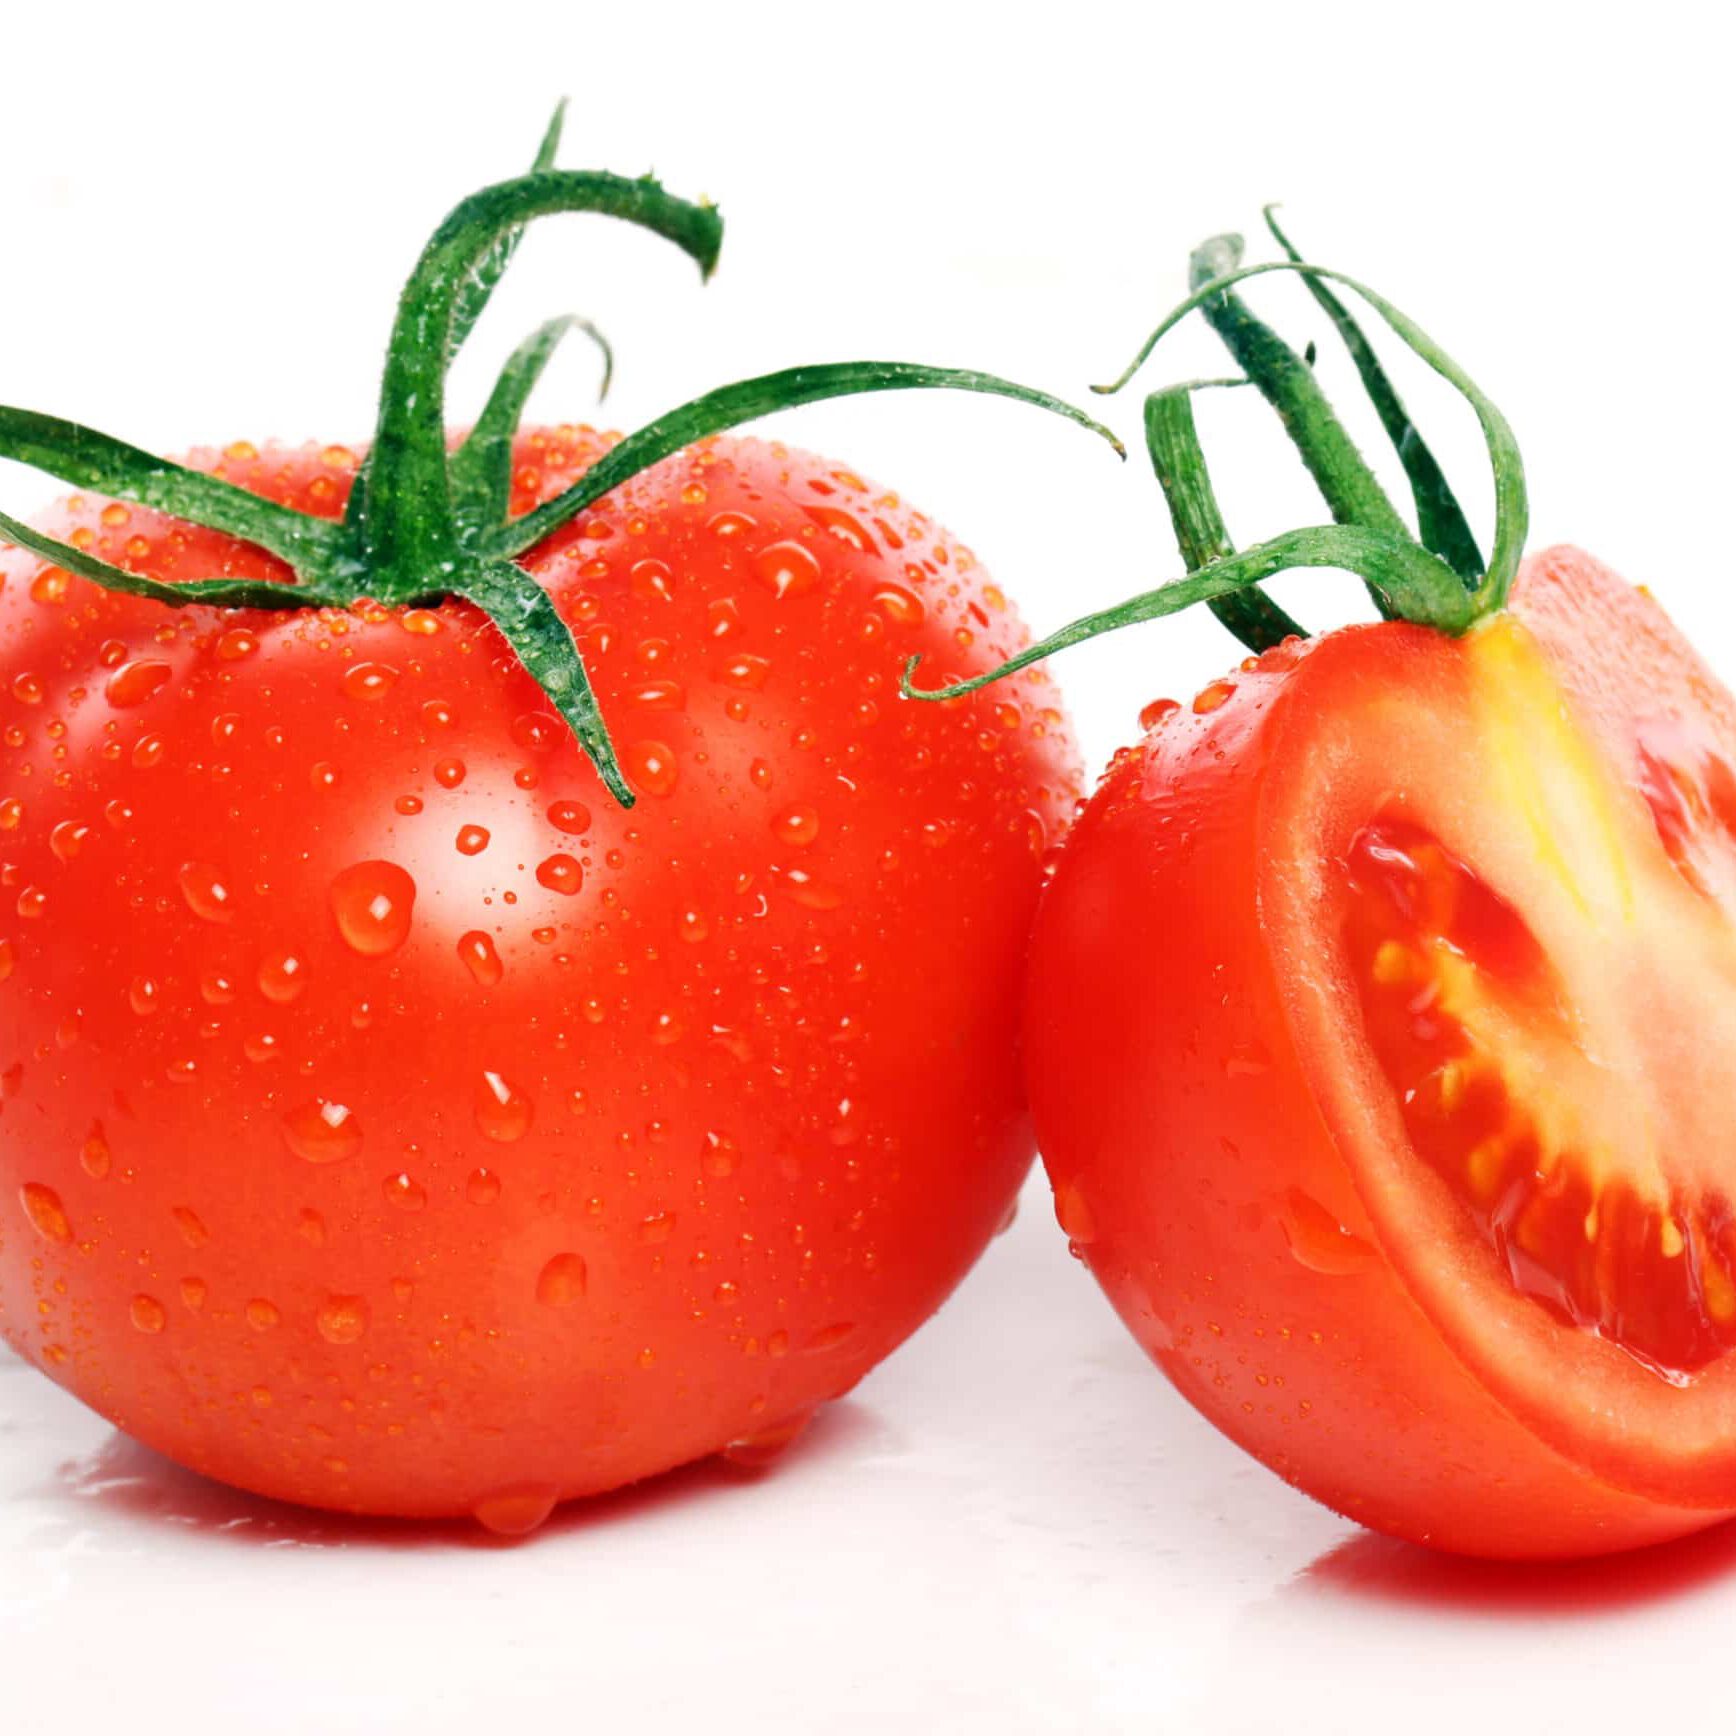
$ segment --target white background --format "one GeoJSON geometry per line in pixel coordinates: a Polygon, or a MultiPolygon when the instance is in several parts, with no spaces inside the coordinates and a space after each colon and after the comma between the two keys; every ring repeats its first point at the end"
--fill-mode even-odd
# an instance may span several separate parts
{"type": "MultiPolygon", "coordinates": [[[[1732,490],[1728,54],[1704,34],[1712,8],[1489,5],[1018,7],[493,5],[440,21],[440,7],[25,4],[8,8],[0,126],[0,399],[83,418],[142,444],[365,435],[392,299],[426,232],[460,194],[526,165],[555,96],[573,97],[565,164],[659,173],[675,192],[716,196],[729,225],[721,272],[707,289],[665,244],[592,219],[535,232],[458,371],[453,414],[473,412],[491,367],[522,329],[556,310],[592,313],[618,343],[617,426],[733,377],[798,362],[868,355],[982,366],[1082,397],[1182,292],[1189,247],[1278,199],[1309,252],[1375,282],[1428,326],[1504,405],[1526,446],[1537,545],[1573,539],[1649,585],[1729,673],[1732,490]]],[[[590,1729],[1037,1731],[1617,1731],[1658,1715],[1722,1726],[1736,1593],[1736,1534],[1584,1569],[1512,1571],[1448,1562],[1356,1533],[1246,1461],[1168,1392],[1066,1254],[1038,1179],[1018,1223],[934,1324],[760,1481],[703,1468],[564,1514],[527,1546],[502,1550],[463,1530],[343,1526],[202,1486],[129,1446],[16,1361],[0,1364],[0,1729],[37,1733],[590,1729]]],[[[929,396],[825,406],[782,419],[779,431],[897,487],[966,536],[1042,630],[1177,571],[1148,470],[1023,407],[929,396]]],[[[1132,734],[1139,704],[1210,680],[1235,650],[1203,617],[1078,651],[1059,669],[1093,765],[1132,734]]],[[[1233,532],[1242,541],[1321,514],[1258,403],[1241,393],[1201,412],[1233,532]]],[[[1487,498],[1469,415],[1406,368],[1404,386],[1470,500],[1487,498]]],[[[544,388],[550,416],[588,415],[594,365],[576,346],[544,388]]],[[[1208,334],[1187,330],[1151,364],[1151,383],[1223,371],[1208,334]]],[[[1314,623],[1360,611],[1349,583],[1315,574],[1282,591],[1314,623]]],[[[1275,282],[1257,299],[1297,336],[1327,336],[1299,287],[1275,282]]],[[[7,466],[0,506],[29,512],[52,488],[7,466]]],[[[1133,438],[1137,392],[1107,412],[1133,438]]]]}

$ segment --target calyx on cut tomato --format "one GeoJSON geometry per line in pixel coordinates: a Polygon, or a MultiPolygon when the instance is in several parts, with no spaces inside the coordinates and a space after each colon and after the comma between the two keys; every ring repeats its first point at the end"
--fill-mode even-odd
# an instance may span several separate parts
{"type": "Polygon", "coordinates": [[[634,803],[572,634],[543,590],[515,559],[622,483],[693,442],[783,408],[841,396],[890,390],[946,387],[1008,397],[1053,411],[1091,429],[1120,451],[1117,437],[1078,409],[1039,391],[981,372],[896,362],[857,362],[796,367],[719,388],[667,412],[621,442],[561,494],[516,517],[507,516],[512,442],[530,394],[565,332],[589,323],[562,317],[539,327],[508,359],[480,420],[454,452],[447,449],[445,377],[532,220],[563,212],[597,212],[632,223],[675,243],[709,278],[721,248],[722,220],[713,206],[675,198],[652,179],[553,169],[566,105],[555,111],[529,174],[485,188],[461,202],[434,232],[404,287],[386,356],[375,435],[341,522],[326,521],[57,417],[0,405],[0,453],[63,479],[256,544],[287,565],[295,583],[213,577],[168,583],[119,567],[0,513],[0,535],[95,583],[178,607],[194,604],[292,610],[373,603],[412,609],[459,597],[484,611],[569,726],[617,802],[634,803]]]}

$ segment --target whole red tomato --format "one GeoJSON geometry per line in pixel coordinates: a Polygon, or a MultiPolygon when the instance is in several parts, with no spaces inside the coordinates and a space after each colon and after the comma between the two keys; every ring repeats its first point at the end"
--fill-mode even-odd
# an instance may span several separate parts
{"type": "Polygon", "coordinates": [[[1487,564],[1365,339],[1317,275],[1315,293],[1346,334],[1415,487],[1419,529],[1414,542],[1325,402],[1312,362],[1292,352],[1233,295],[1238,246],[1217,242],[1197,256],[1194,298],[1287,422],[1338,522],[1231,554],[1182,388],[1148,401],[1148,431],[1192,576],[1055,638],[1210,600],[1257,652],[1186,704],[1148,707],[1144,740],[1118,754],[1062,850],[1034,931],[1026,1030],[1032,1108],[1061,1224],[1143,1346],[1204,1415],[1290,1481],[1363,1523],[1444,1548],[1492,1556],[1564,1556],[1649,1544],[1736,1512],[1736,1191],[1723,1151],[1736,1038],[1736,703],[1647,595],[1571,548],[1520,559],[1526,504],[1516,445],[1499,413],[1413,323],[1371,294],[1376,309],[1478,407],[1495,462],[1500,518],[1487,564]],[[1348,566],[1366,577],[1387,620],[1304,639],[1249,582],[1298,564],[1348,566]]]}
{"type": "MultiPolygon", "coordinates": [[[[618,808],[537,685],[470,606],[277,613],[164,610],[13,550],[0,567],[4,918],[0,925],[0,1324],[9,1343],[127,1431],[194,1469],[263,1493],[332,1508],[424,1516],[474,1511],[502,1529],[523,1529],[558,1499],[612,1487],[753,1437],[774,1441],[878,1362],[938,1306],[1006,1215],[1031,1152],[1015,1053],[1022,957],[1044,849],[1077,794],[1073,743],[1050,687],[1038,680],[939,709],[899,699],[897,669],[917,649],[968,672],[1023,643],[1010,607],[966,549],[900,499],[833,464],[768,443],[717,438],[638,476],[525,558],[578,637],[638,805],[618,808]]],[[[262,553],[142,509],[78,497],[47,526],[72,545],[159,577],[285,575],[262,553]]],[[[233,447],[195,464],[312,514],[340,514],[357,465],[350,450],[233,447]]],[[[515,509],[555,494],[608,448],[608,437],[565,426],[518,440],[515,509]]]]}

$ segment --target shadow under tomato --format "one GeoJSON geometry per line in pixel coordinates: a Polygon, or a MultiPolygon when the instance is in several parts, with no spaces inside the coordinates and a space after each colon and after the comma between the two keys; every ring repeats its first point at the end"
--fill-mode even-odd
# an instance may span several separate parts
{"type": "Polygon", "coordinates": [[[519,1548],[598,1525],[628,1521],[701,1497],[726,1499],[799,1464],[858,1449],[882,1431],[872,1413],[854,1401],[839,1400],[821,1409],[810,1426],[771,1464],[757,1469],[738,1468],[717,1457],[697,1461],[616,1491],[562,1504],[542,1527],[524,1537],[498,1537],[471,1519],[423,1520],[343,1515],[254,1495],[193,1473],[118,1431],[93,1452],[59,1467],[56,1493],[75,1502],[90,1503],[127,1522],[174,1528],[225,1542],[262,1547],[421,1549],[519,1548]]]}
{"type": "Polygon", "coordinates": [[[1292,1581],[1286,1592],[1490,1615],[1549,1618],[1614,1614],[1683,1596],[1705,1585],[1736,1574],[1736,1523],[1725,1523],[1676,1541],[1614,1555],[1557,1563],[1495,1562],[1445,1554],[1371,1532],[1358,1533],[1318,1558],[1292,1581]]]}

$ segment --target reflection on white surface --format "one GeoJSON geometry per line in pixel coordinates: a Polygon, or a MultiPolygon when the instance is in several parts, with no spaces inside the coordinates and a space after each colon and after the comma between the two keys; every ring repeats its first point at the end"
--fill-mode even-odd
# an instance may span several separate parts
{"type": "Polygon", "coordinates": [[[567,1508],[527,1543],[506,1545],[471,1526],[348,1521],[249,1497],[192,1476],[123,1439],[15,1359],[0,1362],[0,1658],[26,1664],[6,1675],[7,1736],[73,1736],[102,1727],[123,1695],[129,1731],[286,1733],[466,1732],[576,1723],[588,1728],[953,1733],[1387,1731],[1401,1709],[1407,1735],[1486,1725],[1540,1730],[1650,1711],[1661,1680],[1684,1693],[1723,1656],[1736,1605],[1736,1528],[1593,1567],[1511,1569],[1448,1560],[1357,1531],[1282,1486],[1198,1420],[1141,1358],[1056,1233],[1039,1179],[1014,1226],[943,1315],[849,1400],[830,1409],[774,1470],[750,1476],[710,1462],[615,1496],[567,1508]]]}

